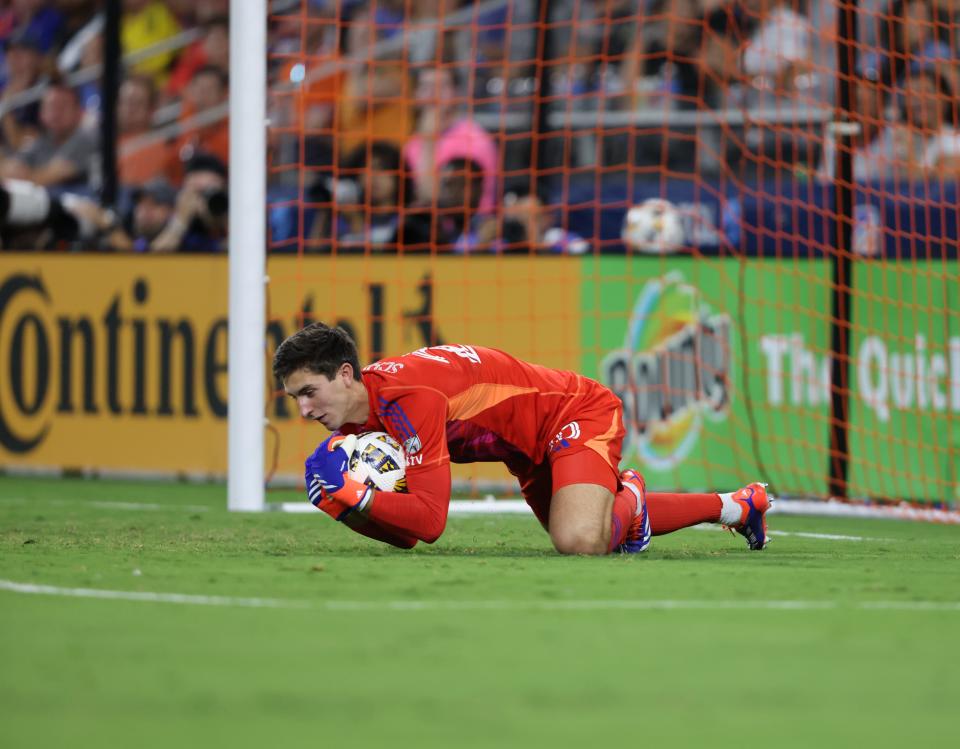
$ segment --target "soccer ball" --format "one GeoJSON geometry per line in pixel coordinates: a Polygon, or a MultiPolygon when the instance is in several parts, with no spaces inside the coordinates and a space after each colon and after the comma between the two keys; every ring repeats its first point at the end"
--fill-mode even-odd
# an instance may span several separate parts
{"type": "Polygon", "coordinates": [[[685,235],[681,212],[672,202],[657,198],[651,198],[629,209],[624,219],[621,236],[628,248],[642,252],[655,254],[675,252],[685,245],[685,235]]]}
{"type": "Polygon", "coordinates": [[[403,449],[399,443],[388,434],[381,432],[368,432],[358,436],[355,450],[350,459],[347,473],[350,478],[380,490],[395,492],[407,492],[405,473],[406,458],[403,449]]]}

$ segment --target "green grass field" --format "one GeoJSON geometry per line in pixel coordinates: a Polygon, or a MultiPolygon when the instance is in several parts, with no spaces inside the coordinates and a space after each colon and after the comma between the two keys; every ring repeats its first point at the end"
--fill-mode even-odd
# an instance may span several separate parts
{"type": "Polygon", "coordinates": [[[698,528],[655,539],[649,553],[635,557],[567,558],[556,556],[533,517],[453,518],[439,543],[404,552],[366,541],[321,515],[228,514],[223,487],[0,477],[0,745],[7,747],[235,746],[408,747],[580,747],[604,744],[662,747],[946,746],[954,743],[960,687],[956,634],[960,627],[960,528],[891,522],[772,517],[775,540],[764,553],[749,553],[739,537],[698,528]],[[185,595],[177,601],[68,597],[67,588],[185,595]],[[12,583],[52,587],[37,595],[10,589],[12,583]],[[856,536],[861,540],[812,537],[817,533],[856,536]]]}

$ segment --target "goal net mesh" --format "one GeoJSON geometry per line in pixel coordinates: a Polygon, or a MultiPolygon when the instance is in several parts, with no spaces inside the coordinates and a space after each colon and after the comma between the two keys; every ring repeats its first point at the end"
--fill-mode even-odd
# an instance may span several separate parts
{"type": "MultiPolygon", "coordinates": [[[[850,497],[955,505],[960,489],[960,279],[957,262],[959,4],[954,0],[861,1],[844,36],[837,19],[852,7],[834,0],[634,0],[316,2],[273,2],[269,22],[269,349],[311,319],[345,326],[357,339],[363,363],[441,342],[495,346],[542,364],[576,370],[609,385],[623,399],[627,435],[623,458],[658,489],[730,489],[762,477],[780,494],[825,497],[841,486],[850,497]]],[[[300,476],[302,459],[324,435],[278,393],[267,404],[274,477],[300,476]]],[[[456,467],[459,485],[476,493],[513,484],[500,466],[456,467]]]]}

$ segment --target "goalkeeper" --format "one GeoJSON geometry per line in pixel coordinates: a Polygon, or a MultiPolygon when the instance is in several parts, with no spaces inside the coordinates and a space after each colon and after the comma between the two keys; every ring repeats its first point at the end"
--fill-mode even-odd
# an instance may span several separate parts
{"type": "Polygon", "coordinates": [[[451,493],[450,462],[500,461],[517,477],[523,496],[561,554],[637,553],[646,549],[652,537],[704,522],[722,523],[744,536],[750,549],[762,550],[767,542],[765,514],[771,504],[763,484],[753,483],[733,493],[677,494],[646,492],[643,477],[634,469],[619,470],[623,426],[621,402],[609,389],[586,377],[525,362],[494,349],[461,345],[439,345],[376,362],[361,370],[355,343],[343,329],[314,322],[286,339],[275,352],[272,371],[288,395],[296,400],[302,417],[315,420],[334,433],[306,461],[307,494],[315,506],[360,534],[404,548],[435,541],[445,529],[451,493]],[[386,431],[405,447],[408,493],[381,492],[349,478],[346,473],[358,432],[386,431]]]}

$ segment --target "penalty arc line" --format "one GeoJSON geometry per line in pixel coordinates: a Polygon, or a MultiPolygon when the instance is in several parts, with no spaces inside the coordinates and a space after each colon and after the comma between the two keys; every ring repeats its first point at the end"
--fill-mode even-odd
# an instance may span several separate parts
{"type": "Polygon", "coordinates": [[[960,601],[865,601],[849,603],[811,600],[701,600],[641,599],[526,601],[490,600],[431,601],[427,600],[391,601],[310,600],[196,595],[191,594],[62,587],[19,582],[0,579],[0,590],[12,593],[122,601],[226,607],[308,610],[324,610],[332,612],[423,611],[582,611],[681,610],[771,610],[806,611],[851,609],[866,610],[960,612],[960,601]]]}

